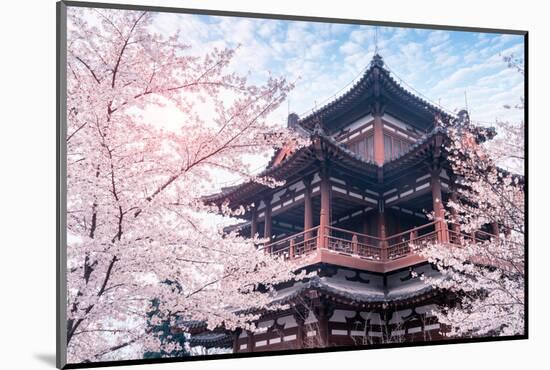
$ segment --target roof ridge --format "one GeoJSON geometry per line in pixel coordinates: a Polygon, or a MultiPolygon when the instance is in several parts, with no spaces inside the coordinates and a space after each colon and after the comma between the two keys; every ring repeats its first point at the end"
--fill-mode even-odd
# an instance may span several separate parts
{"type": "Polygon", "coordinates": [[[377,70],[387,77],[387,79],[411,98],[416,100],[421,104],[438,113],[448,116],[453,117],[453,113],[448,111],[442,107],[435,104],[411,87],[413,91],[410,90],[409,85],[400,78],[390,69],[385,64],[382,58],[379,54],[375,54],[369,65],[369,67],[365,69],[360,78],[356,81],[345,91],[337,96],[338,92],[332,96],[328,98],[326,103],[319,108],[311,109],[303,114],[308,114],[298,120],[299,124],[303,127],[301,124],[310,120],[320,115],[326,110],[342,101],[356,90],[358,86],[367,83],[365,82],[375,70],[377,70]],[[395,77],[396,77],[400,80],[398,81],[395,77]]]}

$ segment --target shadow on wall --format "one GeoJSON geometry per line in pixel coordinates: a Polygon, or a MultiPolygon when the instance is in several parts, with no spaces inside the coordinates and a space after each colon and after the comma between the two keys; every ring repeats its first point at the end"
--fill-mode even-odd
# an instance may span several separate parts
{"type": "Polygon", "coordinates": [[[56,358],[55,354],[51,353],[47,354],[34,354],[34,357],[40,361],[50,366],[55,367],[56,365],[56,358]]]}

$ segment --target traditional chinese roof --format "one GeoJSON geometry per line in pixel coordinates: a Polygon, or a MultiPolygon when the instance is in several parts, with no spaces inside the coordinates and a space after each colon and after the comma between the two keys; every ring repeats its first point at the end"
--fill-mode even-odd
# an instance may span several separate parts
{"type": "Polygon", "coordinates": [[[198,346],[202,346],[208,348],[227,348],[232,346],[232,339],[230,335],[224,332],[205,331],[201,333],[193,335],[189,338],[189,343],[191,347],[198,346]]]}
{"type": "Polygon", "coordinates": [[[417,299],[430,293],[434,293],[434,288],[423,281],[420,276],[438,279],[443,277],[440,273],[432,268],[430,264],[424,264],[413,269],[417,276],[414,277],[411,270],[403,270],[384,276],[379,274],[360,272],[342,268],[338,268],[335,274],[330,276],[316,276],[306,281],[295,282],[292,286],[278,290],[272,303],[283,303],[292,302],[297,298],[313,290],[317,292],[350,304],[370,304],[391,302],[396,305],[400,303],[405,304],[412,299],[417,299]]]}
{"type": "MultiPolygon", "coordinates": [[[[313,133],[311,137],[311,144],[296,151],[288,156],[284,160],[265,169],[258,176],[272,177],[277,180],[284,180],[289,181],[300,178],[311,172],[315,172],[317,164],[321,155],[343,171],[347,173],[354,173],[364,181],[374,184],[378,182],[379,169],[389,175],[403,168],[409,168],[414,164],[420,162],[430,155],[436,136],[444,135],[444,129],[437,127],[429,133],[422,136],[405,154],[394,160],[386,162],[381,168],[373,162],[366,160],[340,143],[330,136],[323,133],[313,133]]],[[[268,190],[267,186],[254,181],[249,181],[239,185],[223,188],[221,192],[204,197],[203,202],[211,204],[220,204],[228,200],[230,207],[250,203],[258,199],[259,194],[268,190]]]]}
{"type": "Polygon", "coordinates": [[[350,112],[362,115],[367,114],[379,109],[383,104],[385,112],[391,112],[393,116],[402,120],[423,131],[433,125],[435,116],[445,119],[453,118],[451,114],[445,111],[406,89],[393,78],[389,70],[384,67],[384,63],[381,56],[376,54],[373,58],[369,67],[362,76],[348,91],[297,121],[298,125],[306,129],[312,130],[319,121],[327,132],[332,133],[346,125],[355,115],[350,112]]]}
{"type": "Polygon", "coordinates": [[[207,328],[207,324],[205,321],[197,320],[181,320],[181,319],[177,321],[178,326],[183,330],[192,334],[197,333],[204,332],[207,328]]]}
{"type": "MultiPolygon", "coordinates": [[[[371,161],[367,161],[355,153],[346,148],[328,135],[320,134],[313,134],[311,138],[311,144],[305,147],[299,149],[290,155],[281,162],[270,167],[258,174],[258,177],[269,177],[279,180],[284,180],[289,181],[295,178],[298,179],[311,172],[315,172],[315,164],[319,161],[321,153],[324,153],[325,158],[331,159],[335,163],[351,171],[355,171],[366,179],[376,180],[378,166],[371,161]]],[[[202,198],[205,203],[221,204],[225,201],[229,201],[229,206],[234,206],[245,204],[248,199],[251,203],[255,198],[256,200],[259,193],[268,189],[267,186],[252,180],[242,184],[230,187],[223,188],[221,192],[202,198]]]]}
{"type": "MultiPolygon", "coordinates": [[[[269,162],[267,168],[257,176],[290,182],[317,171],[320,159],[328,159],[331,163],[331,171],[349,174],[365,186],[377,191],[381,178],[387,184],[401,176],[403,170],[409,171],[428,162],[435,153],[439,151],[446,136],[446,129],[435,123],[435,116],[444,121],[455,118],[461,121],[469,119],[466,111],[462,111],[455,117],[403,88],[390,74],[379,55],[375,55],[370,66],[361,78],[345,93],[331,102],[300,119],[295,113],[288,116],[288,125],[301,135],[310,139],[311,144],[293,151],[286,148],[276,151],[269,162]],[[334,135],[344,126],[365,115],[380,109],[424,132],[405,152],[397,158],[387,161],[381,166],[366,160],[335,139],[334,135]]],[[[202,198],[207,203],[219,205],[227,201],[232,208],[256,202],[270,191],[267,186],[251,180],[242,184],[224,188],[218,193],[202,198]]],[[[484,134],[490,139],[495,134],[490,131],[484,134]]]]}
{"type": "MultiPolygon", "coordinates": [[[[281,304],[294,304],[303,302],[303,297],[310,297],[314,291],[317,296],[323,296],[329,299],[352,306],[375,308],[391,303],[392,307],[403,307],[435,297],[438,292],[430,285],[425,282],[422,278],[443,279],[443,275],[427,263],[384,275],[338,267],[325,264],[321,270],[323,275],[316,275],[306,279],[285,284],[283,288],[278,288],[273,294],[272,305],[281,304]]],[[[190,346],[203,346],[209,348],[226,348],[232,346],[232,339],[230,334],[223,330],[207,331],[205,321],[179,321],[182,328],[187,330],[191,328],[195,329],[189,340],[190,346]]],[[[266,309],[252,309],[245,312],[264,312],[266,309]]]]}

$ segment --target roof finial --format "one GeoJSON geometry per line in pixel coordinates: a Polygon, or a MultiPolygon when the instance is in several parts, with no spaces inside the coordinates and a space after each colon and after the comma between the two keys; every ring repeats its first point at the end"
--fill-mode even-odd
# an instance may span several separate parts
{"type": "Polygon", "coordinates": [[[458,117],[458,123],[462,125],[467,124],[470,122],[470,119],[468,111],[464,109],[463,109],[459,111],[457,115],[458,117]]]}
{"type": "Polygon", "coordinates": [[[382,58],[379,53],[380,51],[378,41],[378,26],[375,26],[375,33],[374,38],[375,48],[373,58],[371,62],[371,67],[376,67],[383,68],[384,64],[382,58]]]}
{"type": "Polygon", "coordinates": [[[377,67],[381,68],[385,65],[384,64],[382,57],[378,54],[375,54],[371,62],[371,66],[373,67],[377,67]]]}
{"type": "Polygon", "coordinates": [[[324,129],[322,125],[322,119],[320,115],[318,115],[314,118],[315,126],[314,124],[313,134],[323,136],[321,135],[325,135],[325,133],[324,129]]]}
{"type": "Polygon", "coordinates": [[[290,95],[287,100],[287,118],[290,114],[290,95]]]}
{"type": "Polygon", "coordinates": [[[375,49],[374,54],[377,55],[378,55],[379,51],[378,44],[378,26],[375,26],[375,49]]]}

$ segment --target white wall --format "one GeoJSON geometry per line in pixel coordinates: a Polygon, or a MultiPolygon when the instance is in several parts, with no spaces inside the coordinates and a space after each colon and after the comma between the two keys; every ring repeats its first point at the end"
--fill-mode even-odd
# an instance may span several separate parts
{"type": "MultiPolygon", "coordinates": [[[[55,349],[55,51],[55,5],[53,0],[5,1],[0,24],[2,38],[1,79],[2,109],[0,206],[2,303],[1,308],[2,367],[7,369],[22,368],[31,369],[52,368],[55,349]]],[[[548,167],[544,163],[545,137],[549,137],[550,122],[543,115],[547,110],[550,84],[548,70],[549,50],[549,24],[544,2],[518,2],[466,0],[452,2],[430,1],[388,0],[383,2],[347,0],[322,1],[184,0],[129,0],[123,1],[109,0],[115,2],[197,8],[218,9],[409,22],[525,29],[530,29],[531,119],[530,123],[531,137],[530,196],[531,200],[530,299],[531,340],[527,341],[504,342],[305,355],[144,366],[138,369],[220,369],[273,369],[298,368],[333,369],[367,362],[372,368],[399,369],[429,363],[447,369],[520,369],[546,360],[543,351],[547,349],[549,322],[545,312],[550,303],[546,289],[548,279],[547,268],[550,258],[548,242],[543,242],[544,223],[543,211],[549,208],[544,189],[544,177],[548,167]]]]}

